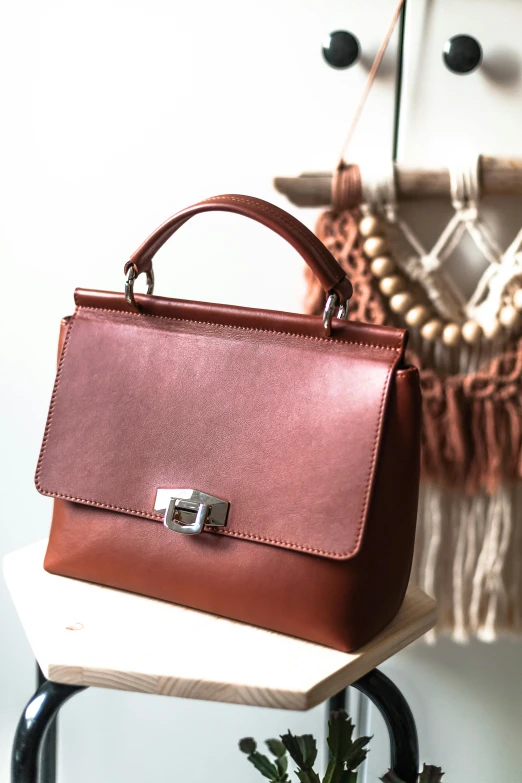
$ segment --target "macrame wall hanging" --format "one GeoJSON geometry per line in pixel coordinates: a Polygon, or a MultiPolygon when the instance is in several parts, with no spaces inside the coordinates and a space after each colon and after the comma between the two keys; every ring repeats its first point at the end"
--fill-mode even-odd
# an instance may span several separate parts
{"type": "MultiPolygon", "coordinates": [[[[408,360],[420,367],[423,398],[422,486],[413,581],[438,599],[439,607],[439,630],[450,634],[458,641],[466,641],[471,635],[490,642],[501,633],[522,633],[522,345],[521,336],[522,280],[522,231],[503,254],[479,220],[475,190],[469,188],[470,177],[453,174],[454,216],[433,248],[428,253],[398,211],[389,181],[380,187],[364,187],[361,207],[339,204],[339,199],[354,190],[338,182],[345,174],[341,171],[334,179],[336,208],[320,216],[316,232],[346,270],[354,286],[350,318],[409,327],[411,337],[408,360]],[[465,301],[444,270],[444,263],[466,231],[490,263],[469,300],[465,301]]],[[[323,294],[309,274],[306,311],[319,314],[324,308],[323,294]]],[[[354,167],[350,175],[353,181],[358,170],[354,167]]]]}
{"type": "MultiPolygon", "coordinates": [[[[462,643],[473,637],[489,642],[504,634],[522,634],[522,229],[504,251],[480,219],[479,160],[450,169],[453,215],[432,248],[425,248],[397,205],[393,167],[388,164],[375,171],[344,163],[344,156],[402,6],[399,2],[385,40],[377,56],[345,142],[339,164],[331,180],[330,209],[320,217],[316,233],[347,272],[354,287],[349,318],[410,328],[409,361],[420,367],[423,398],[422,480],[417,538],[412,580],[437,599],[439,608],[438,630],[462,643]],[[449,259],[466,234],[483,258],[485,269],[470,297],[465,297],[451,278],[449,259]]],[[[306,312],[323,313],[325,297],[313,277],[307,272],[306,312]]],[[[314,203],[308,196],[320,187],[325,175],[309,176],[310,189],[300,203],[314,203]]],[[[276,180],[276,187],[287,194],[295,189],[296,180],[276,180]]]]}

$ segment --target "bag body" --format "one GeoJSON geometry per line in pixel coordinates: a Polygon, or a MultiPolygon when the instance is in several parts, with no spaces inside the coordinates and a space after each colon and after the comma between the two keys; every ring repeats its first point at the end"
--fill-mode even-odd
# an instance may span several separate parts
{"type": "Polygon", "coordinates": [[[351,291],[344,273],[312,233],[280,209],[249,197],[223,196],[186,209],[156,230],[125,266],[130,281],[126,294],[76,290],[76,314],[62,322],[58,371],[36,476],[38,491],[55,498],[52,527],[44,565],[48,571],[144,594],[290,634],[346,651],[362,646],[394,618],[406,591],[413,553],[419,476],[420,396],[417,369],[404,366],[405,331],[341,320],[163,298],[133,293],[133,278],[142,271],[152,280],[152,256],[166,239],[193,214],[210,209],[232,210],[265,223],[293,243],[320,278],[336,308],[343,306],[351,291]]]}

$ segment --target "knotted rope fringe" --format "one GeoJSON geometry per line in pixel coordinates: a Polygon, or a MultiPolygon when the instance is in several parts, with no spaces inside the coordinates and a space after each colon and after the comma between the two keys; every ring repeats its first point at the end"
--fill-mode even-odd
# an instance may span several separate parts
{"type": "MultiPolygon", "coordinates": [[[[472,636],[491,642],[498,634],[522,634],[522,588],[519,565],[522,554],[522,357],[522,341],[493,346],[486,355],[480,349],[463,351],[457,362],[442,345],[438,351],[427,351],[418,340],[417,353],[410,352],[409,359],[420,367],[423,396],[423,437],[422,460],[423,483],[419,509],[418,534],[412,579],[436,598],[439,604],[439,632],[451,634],[456,641],[463,642],[472,636]]],[[[350,276],[354,289],[350,317],[373,323],[388,323],[392,320],[373,278],[356,228],[362,212],[355,209],[338,214],[325,212],[319,219],[316,232],[350,276]]],[[[389,187],[381,184],[370,197],[367,187],[363,188],[363,199],[379,201],[389,220],[393,218],[394,210],[389,187]]],[[[308,291],[306,306],[308,312],[321,313],[324,303],[322,291],[307,271],[308,291]]]]}
{"type": "Polygon", "coordinates": [[[436,598],[438,605],[438,625],[428,636],[426,641],[433,643],[439,633],[451,636],[457,643],[467,643],[471,637],[486,642],[493,642],[500,636],[520,636],[522,632],[522,582],[520,564],[522,552],[522,527],[520,516],[522,509],[522,485],[503,486],[491,495],[480,492],[471,497],[458,490],[451,490],[425,481],[421,486],[415,553],[411,578],[414,583],[436,598]]]}

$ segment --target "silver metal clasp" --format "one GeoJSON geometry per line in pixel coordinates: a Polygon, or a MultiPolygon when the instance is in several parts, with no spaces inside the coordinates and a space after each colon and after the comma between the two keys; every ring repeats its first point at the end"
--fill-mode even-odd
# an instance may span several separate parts
{"type": "MultiPolygon", "coordinates": [[[[128,304],[139,312],[140,308],[134,297],[134,283],[138,276],[138,274],[133,266],[130,266],[128,272],[125,285],[125,297],[128,304]]],[[[150,270],[146,272],[147,284],[147,294],[152,296],[154,289],[154,275],[152,267],[150,270]]]]}
{"type": "Polygon", "coordinates": [[[164,515],[164,524],[169,530],[186,535],[193,535],[201,533],[205,526],[222,527],[226,525],[229,507],[228,502],[194,489],[158,489],[154,507],[155,511],[164,515]]]}
{"type": "Polygon", "coordinates": [[[335,291],[328,296],[323,314],[323,325],[328,334],[329,334],[331,326],[331,320],[335,315],[335,311],[337,308],[337,318],[344,320],[347,320],[348,316],[348,301],[341,304],[339,295],[335,291]]]}

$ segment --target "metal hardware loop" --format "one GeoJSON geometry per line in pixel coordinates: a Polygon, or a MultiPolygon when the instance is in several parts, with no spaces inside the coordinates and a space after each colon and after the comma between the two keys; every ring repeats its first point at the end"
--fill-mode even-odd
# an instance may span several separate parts
{"type": "MultiPolygon", "coordinates": [[[[140,308],[134,297],[134,283],[138,276],[133,266],[131,266],[128,272],[125,285],[125,298],[128,304],[137,310],[141,309],[140,308]]],[[[147,294],[149,295],[153,294],[154,286],[154,274],[152,268],[146,272],[147,282],[147,294]]]]}
{"type": "Polygon", "coordinates": [[[229,507],[228,502],[194,489],[171,489],[161,488],[157,490],[154,510],[164,515],[164,524],[169,530],[186,535],[193,535],[201,533],[206,526],[218,528],[226,525],[229,507]]]}
{"type": "Polygon", "coordinates": [[[342,320],[347,320],[348,316],[348,301],[340,305],[339,295],[335,292],[328,295],[323,315],[323,324],[326,331],[329,335],[331,327],[331,320],[334,315],[335,308],[338,308],[337,317],[342,320]]]}

